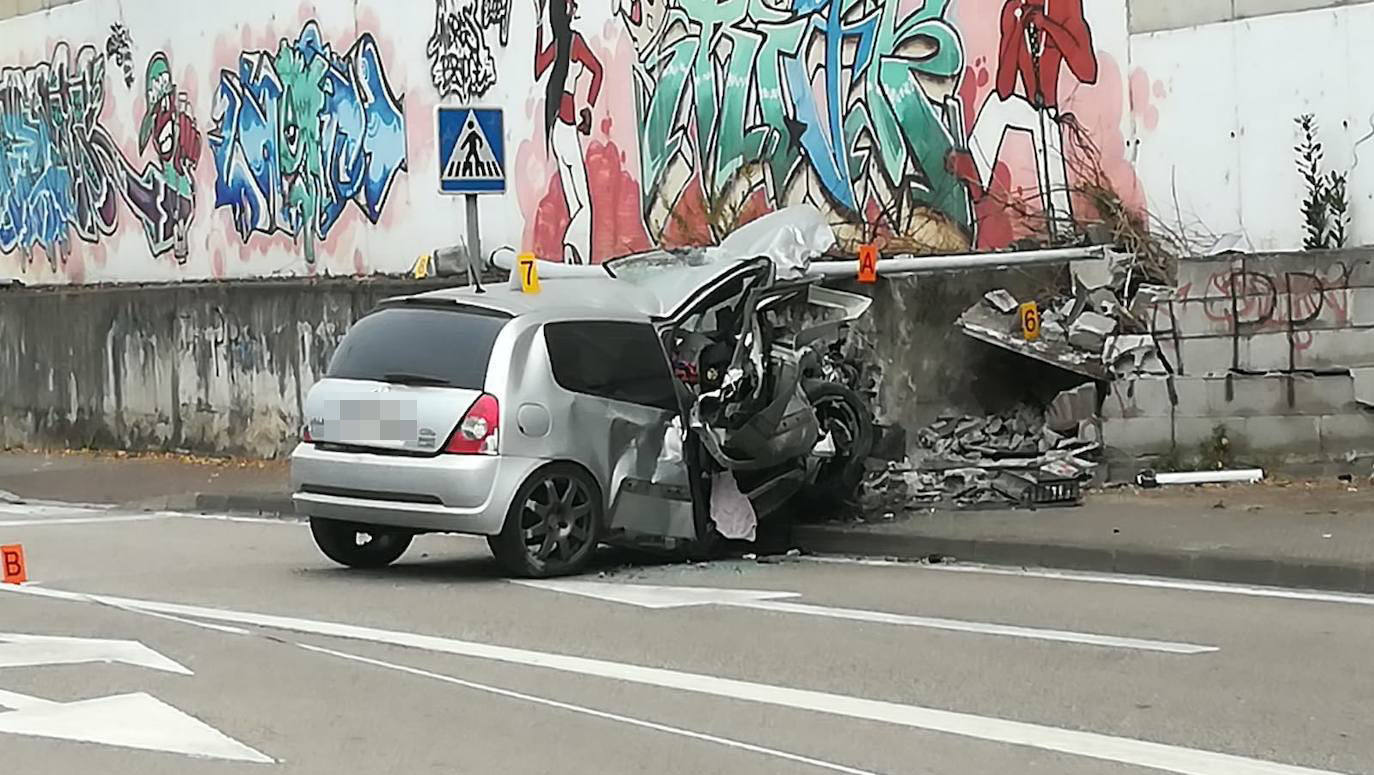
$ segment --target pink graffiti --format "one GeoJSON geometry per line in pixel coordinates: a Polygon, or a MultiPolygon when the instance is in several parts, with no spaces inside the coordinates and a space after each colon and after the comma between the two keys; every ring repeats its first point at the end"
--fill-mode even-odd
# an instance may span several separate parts
{"type": "MultiPolygon", "coordinates": [[[[651,245],[638,210],[640,195],[638,185],[626,169],[627,157],[614,142],[591,141],[587,145],[585,160],[590,186],[592,221],[592,256],[598,261],[607,258],[648,249],[651,245]]],[[[562,244],[569,222],[568,210],[561,184],[557,176],[550,176],[546,192],[539,200],[526,241],[537,256],[553,259],[564,255],[562,244]]]]}

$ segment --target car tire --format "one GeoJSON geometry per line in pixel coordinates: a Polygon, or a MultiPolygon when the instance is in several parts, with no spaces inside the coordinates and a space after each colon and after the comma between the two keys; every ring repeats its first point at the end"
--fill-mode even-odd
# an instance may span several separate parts
{"type": "Polygon", "coordinates": [[[604,512],[599,488],[590,476],[578,466],[567,464],[554,464],[536,471],[515,494],[501,532],[487,539],[497,561],[511,574],[522,577],[543,578],[575,574],[585,569],[600,542],[604,512]]]}
{"type": "Polygon", "coordinates": [[[815,482],[803,489],[793,501],[799,504],[806,504],[814,508],[831,509],[838,507],[853,498],[864,475],[864,462],[872,451],[876,437],[871,410],[859,394],[846,386],[826,380],[807,380],[802,384],[807,397],[823,424],[828,418],[842,422],[848,434],[846,457],[823,465],[815,482]]]}
{"type": "Polygon", "coordinates": [[[310,526],[315,542],[324,555],[340,565],[362,569],[380,568],[391,564],[407,550],[413,538],[413,534],[407,531],[381,528],[362,524],[322,518],[310,518],[310,526]],[[365,541],[359,542],[359,536],[367,536],[365,541]]]}

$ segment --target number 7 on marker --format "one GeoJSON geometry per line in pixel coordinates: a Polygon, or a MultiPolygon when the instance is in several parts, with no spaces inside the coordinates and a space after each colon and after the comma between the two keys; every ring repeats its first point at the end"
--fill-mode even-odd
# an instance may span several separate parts
{"type": "Polygon", "coordinates": [[[522,293],[540,293],[540,284],[535,255],[527,253],[518,256],[518,266],[520,270],[522,293]]]}

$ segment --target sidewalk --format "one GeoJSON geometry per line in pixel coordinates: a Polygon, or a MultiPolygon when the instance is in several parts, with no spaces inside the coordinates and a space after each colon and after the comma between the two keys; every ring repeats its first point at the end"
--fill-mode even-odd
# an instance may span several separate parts
{"type": "Polygon", "coordinates": [[[939,555],[967,562],[1164,576],[1180,578],[1374,593],[1374,487],[1365,482],[1330,482],[1169,488],[1154,490],[1123,489],[1088,494],[1082,507],[1037,510],[952,512],[914,515],[885,522],[811,525],[798,528],[797,541],[810,552],[915,560],[939,555]]]}
{"type": "Polygon", "coordinates": [[[289,470],[285,461],[255,461],[202,458],[179,455],[136,455],[68,451],[46,453],[0,452],[0,489],[24,498],[121,505],[132,509],[195,511],[232,511],[274,513],[292,513],[289,495],[289,470]]]}
{"type": "MultiPolygon", "coordinates": [[[[917,560],[939,555],[964,562],[1140,574],[1258,584],[1374,593],[1374,485],[1360,479],[1348,484],[1330,480],[1319,482],[1267,483],[1253,486],[1164,488],[1146,491],[1123,489],[1088,494],[1084,507],[1028,511],[941,512],[872,523],[833,523],[798,526],[794,541],[808,552],[917,560]]],[[[26,498],[121,504],[131,508],[292,515],[286,462],[208,460],[175,455],[126,457],[115,454],[71,453],[34,454],[0,452],[0,489],[26,498]]]]}

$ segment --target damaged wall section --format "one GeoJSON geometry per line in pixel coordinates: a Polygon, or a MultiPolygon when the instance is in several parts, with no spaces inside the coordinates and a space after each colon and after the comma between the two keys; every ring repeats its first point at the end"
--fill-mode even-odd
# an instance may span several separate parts
{"type": "MultiPolygon", "coordinates": [[[[950,413],[993,414],[1012,410],[1025,400],[1045,405],[1059,392],[1083,380],[1062,370],[1013,358],[986,343],[969,338],[952,324],[969,306],[981,300],[989,288],[1006,288],[1018,298],[1048,297],[1065,282],[1062,265],[1005,271],[987,270],[953,272],[883,280],[876,285],[847,288],[874,296],[874,307],[850,337],[850,351],[856,359],[877,364],[880,372],[875,412],[880,422],[916,430],[950,413]]],[[[909,437],[908,445],[914,452],[916,440],[909,437]]]]}

